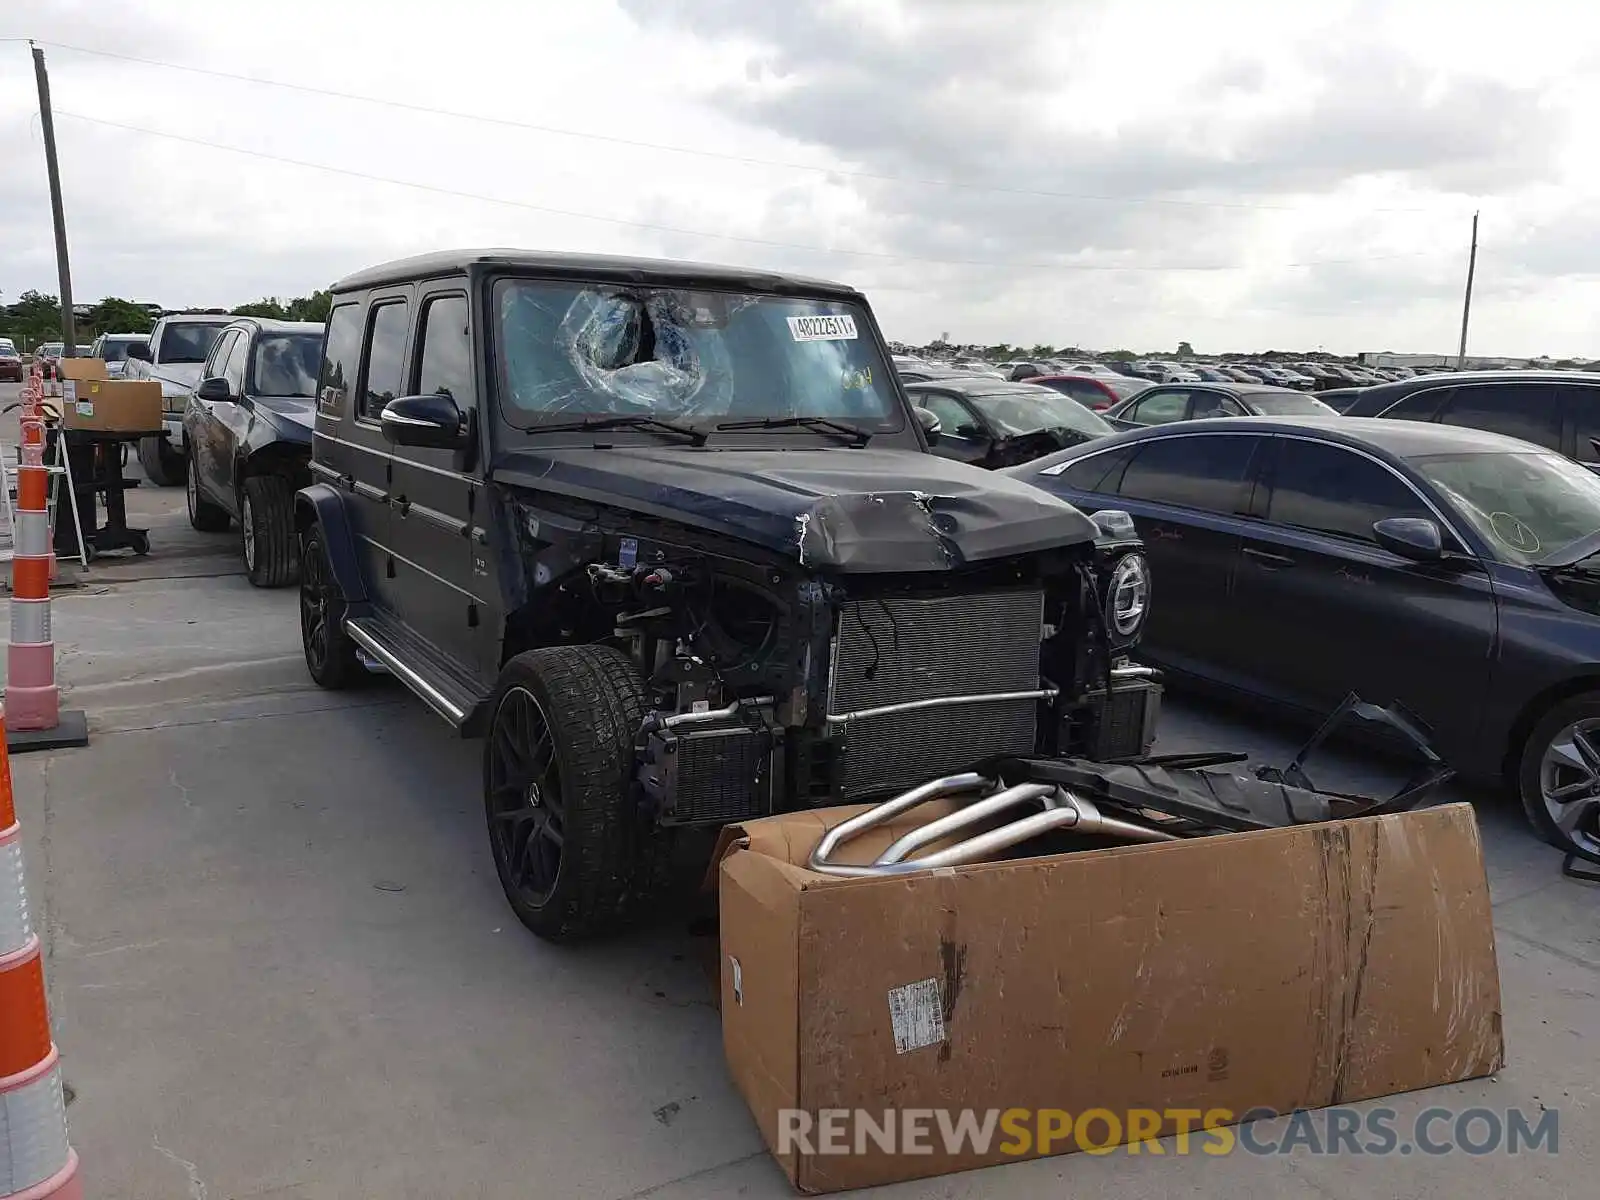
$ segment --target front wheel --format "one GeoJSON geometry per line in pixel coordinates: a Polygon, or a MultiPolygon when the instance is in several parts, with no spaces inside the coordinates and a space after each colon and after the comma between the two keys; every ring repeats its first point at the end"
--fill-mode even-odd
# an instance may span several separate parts
{"type": "Polygon", "coordinates": [[[625,916],[636,893],[639,825],[631,801],[635,737],[645,714],[644,685],[632,662],[617,650],[599,645],[536,649],[516,656],[504,666],[493,699],[483,762],[486,817],[496,870],[513,911],[532,932],[550,941],[572,941],[617,926],[625,916]]]}
{"type": "Polygon", "coordinates": [[[185,481],[185,456],[172,448],[169,437],[164,436],[140,438],[138,445],[138,459],[148,479],[157,486],[177,486],[185,481]]]}
{"type": "Polygon", "coordinates": [[[240,521],[244,556],[249,582],[258,587],[280,587],[294,583],[298,577],[298,547],[294,522],[294,490],[290,481],[276,475],[258,475],[245,479],[240,498],[240,521]]]}
{"type": "Polygon", "coordinates": [[[1600,858],[1600,693],[1591,693],[1559,703],[1536,724],[1523,749],[1517,780],[1519,795],[1530,822],[1543,839],[1558,848],[1600,858]]]}

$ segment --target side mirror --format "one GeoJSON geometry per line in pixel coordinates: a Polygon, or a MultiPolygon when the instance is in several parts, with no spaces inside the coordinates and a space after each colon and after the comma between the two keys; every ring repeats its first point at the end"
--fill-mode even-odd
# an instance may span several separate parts
{"type": "Polygon", "coordinates": [[[913,411],[929,446],[937,444],[942,432],[942,425],[938,417],[930,410],[920,407],[914,407],[913,411]]]}
{"type": "Polygon", "coordinates": [[[972,440],[984,440],[986,436],[984,430],[975,424],[969,422],[958,425],[954,431],[956,436],[972,440]]]}
{"type": "Polygon", "coordinates": [[[388,402],[380,415],[380,426],[385,437],[396,445],[453,450],[462,450],[469,444],[470,426],[452,398],[442,393],[401,397],[388,402]]]}
{"type": "Polygon", "coordinates": [[[196,388],[194,393],[197,399],[210,402],[226,402],[235,399],[226,380],[220,377],[211,377],[201,381],[196,388]]]}
{"type": "Polygon", "coordinates": [[[1401,557],[1418,562],[1434,562],[1442,560],[1445,556],[1441,532],[1437,524],[1431,518],[1384,518],[1373,524],[1373,534],[1379,546],[1401,557]]]}
{"type": "Polygon", "coordinates": [[[153,356],[148,343],[131,343],[126,350],[126,357],[130,359],[136,359],[147,362],[153,362],[153,356]]]}

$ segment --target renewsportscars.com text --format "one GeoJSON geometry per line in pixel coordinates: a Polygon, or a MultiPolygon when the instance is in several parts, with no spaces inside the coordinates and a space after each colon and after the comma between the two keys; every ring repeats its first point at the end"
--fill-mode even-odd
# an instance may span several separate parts
{"type": "Polygon", "coordinates": [[[1260,1108],[1237,1114],[1227,1109],[1088,1109],[1076,1114],[1060,1109],[955,1110],[943,1109],[780,1111],[777,1153],[810,1155],[913,1154],[1044,1156],[1076,1149],[1089,1153],[1170,1154],[1340,1155],[1553,1154],[1559,1153],[1559,1113],[1554,1109],[1528,1113],[1515,1109],[1431,1107],[1406,1120],[1391,1108],[1358,1109],[1337,1107],[1286,1115],[1260,1108]]]}

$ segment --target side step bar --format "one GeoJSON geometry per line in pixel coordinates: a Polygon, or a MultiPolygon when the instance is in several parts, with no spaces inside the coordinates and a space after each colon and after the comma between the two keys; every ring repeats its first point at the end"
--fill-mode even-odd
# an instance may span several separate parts
{"type": "Polygon", "coordinates": [[[455,729],[461,733],[486,697],[485,693],[447,662],[430,646],[379,616],[349,617],[345,623],[346,632],[360,648],[379,662],[455,729]]]}

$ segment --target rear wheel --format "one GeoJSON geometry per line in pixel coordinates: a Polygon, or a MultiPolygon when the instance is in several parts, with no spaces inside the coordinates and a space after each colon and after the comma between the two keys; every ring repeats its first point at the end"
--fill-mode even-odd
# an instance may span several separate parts
{"type": "Polygon", "coordinates": [[[331,690],[348,688],[361,679],[365,672],[358,659],[356,649],[345,629],[346,602],[334,577],[320,528],[313,526],[305,535],[301,553],[300,616],[304,654],[310,674],[319,686],[331,690]]]}
{"type": "Polygon", "coordinates": [[[245,480],[240,499],[240,521],[244,555],[249,581],[257,587],[280,587],[294,583],[298,577],[298,547],[294,523],[294,490],[289,480],[275,475],[256,475],[245,480]]]}
{"type": "Polygon", "coordinates": [[[635,737],[645,713],[644,686],[630,659],[608,646],[575,646],[539,649],[520,654],[506,663],[493,697],[483,765],[486,815],[495,867],[513,912],[535,934],[556,942],[576,939],[615,927],[627,913],[639,884],[638,823],[630,801],[635,737]]]}
{"type": "Polygon", "coordinates": [[[186,456],[186,498],[189,521],[192,527],[203,532],[224,532],[229,527],[230,517],[225,510],[205,499],[199,490],[198,469],[192,454],[186,456]]]}
{"type": "Polygon", "coordinates": [[[1563,850],[1576,850],[1600,859],[1600,693],[1591,693],[1559,703],[1536,724],[1523,749],[1518,775],[1518,790],[1525,810],[1536,831],[1549,843],[1563,850]]]}
{"type": "Polygon", "coordinates": [[[185,481],[185,456],[173,448],[168,437],[156,437],[146,437],[139,440],[138,455],[141,466],[150,481],[158,486],[176,486],[185,481]]]}

